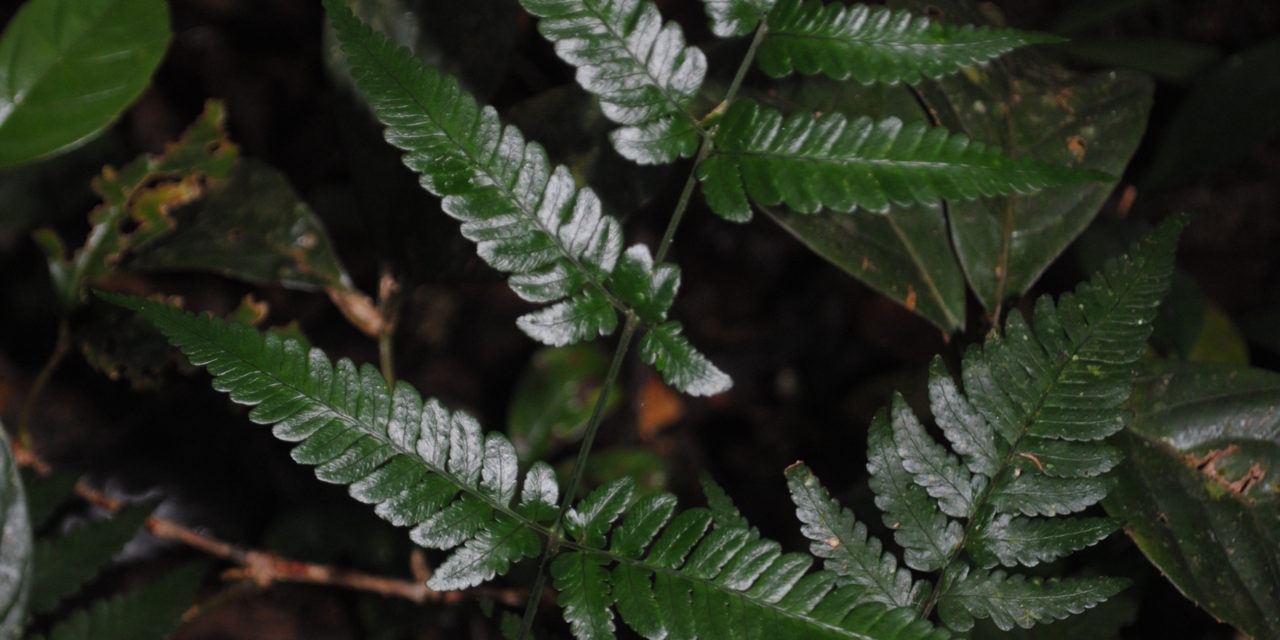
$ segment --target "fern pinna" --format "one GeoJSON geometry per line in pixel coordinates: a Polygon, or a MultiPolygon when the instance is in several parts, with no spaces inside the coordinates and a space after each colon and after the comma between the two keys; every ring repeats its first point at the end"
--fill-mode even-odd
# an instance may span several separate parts
{"type": "Polygon", "coordinates": [[[616,612],[626,625],[649,638],[734,638],[729,629],[759,638],[946,638],[946,633],[928,623],[935,609],[946,627],[964,632],[982,617],[1005,629],[1059,619],[1091,607],[1124,588],[1124,581],[1108,578],[1030,579],[995,569],[1049,561],[1095,543],[1117,527],[1111,519],[1086,517],[1058,518],[1094,505],[1107,491],[1106,473],[1120,460],[1115,449],[1099,441],[1122,427],[1133,365],[1144,348],[1156,308],[1168,284],[1180,220],[1174,220],[1056,304],[1044,297],[1036,306],[1034,333],[1015,311],[1002,336],[968,352],[961,377],[965,393],[937,364],[929,386],[933,417],[956,453],[935,442],[901,399],[877,416],[870,430],[868,467],[883,519],[904,551],[902,566],[849,512],[834,501],[802,463],[787,470],[788,482],[813,555],[824,559],[824,568],[812,572],[809,554],[785,553],[724,506],[727,499],[711,491],[711,508],[679,512],[668,493],[636,499],[633,480],[623,479],[598,488],[555,523],[558,488],[549,466],[537,461],[521,476],[513,447],[502,434],[483,434],[474,418],[447,410],[400,381],[391,389],[375,368],[341,360],[335,367],[319,349],[306,350],[299,342],[149,300],[102,294],[153,322],[195,364],[208,368],[216,386],[237,402],[254,406],[249,419],[273,426],[275,437],[296,443],[292,456],[324,481],[349,485],[351,494],[426,547],[453,551],[427,583],[438,590],[472,587],[507,572],[512,563],[538,555],[541,540],[564,531],[551,570],[566,618],[578,638],[613,638],[616,612]],[[941,573],[933,582],[918,580],[910,570],[941,573]]]}

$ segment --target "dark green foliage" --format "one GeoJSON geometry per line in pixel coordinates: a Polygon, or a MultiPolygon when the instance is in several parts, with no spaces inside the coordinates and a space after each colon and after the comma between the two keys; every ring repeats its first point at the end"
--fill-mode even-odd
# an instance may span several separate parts
{"type": "Polygon", "coordinates": [[[823,74],[838,80],[852,79],[863,84],[882,83],[917,83],[923,78],[938,78],[975,64],[983,63],[1025,45],[1061,42],[1061,37],[994,27],[939,23],[905,10],[860,4],[847,6],[839,2],[824,3],[818,0],[779,0],[768,17],[769,31],[758,53],[760,68],[773,77],[782,77],[792,73],[823,74]]]}
{"type": "Polygon", "coordinates": [[[521,0],[521,4],[531,13],[541,18],[538,31],[555,44],[558,56],[578,69],[577,80],[586,90],[600,97],[600,107],[607,118],[624,126],[611,134],[612,143],[622,156],[642,164],[662,164],[695,154],[699,140],[698,123],[686,110],[696,96],[706,75],[706,58],[698,48],[686,46],[683,33],[675,22],[663,23],[656,6],[650,0],[521,0]]]}
{"type": "Polygon", "coordinates": [[[1118,472],[1118,488],[1103,502],[1109,513],[1124,519],[1130,535],[1148,559],[1187,597],[1217,617],[1256,639],[1280,635],[1280,544],[1276,543],[1280,517],[1280,374],[1226,364],[1150,363],[1140,374],[1130,405],[1135,416],[1119,440],[1128,457],[1118,472]]]}
{"type": "Polygon", "coordinates": [[[128,506],[111,518],[86,525],[58,538],[39,540],[35,550],[35,572],[33,580],[30,610],[37,614],[54,610],[61,600],[74,594],[91,579],[134,537],[154,508],[154,504],[128,506]]]}
{"type": "Polygon", "coordinates": [[[99,601],[87,608],[73,613],[66,619],[55,625],[48,636],[48,640],[162,640],[177,628],[182,614],[190,606],[205,572],[203,564],[193,564],[176,570],[134,591],[99,601]]]}
{"type": "MultiPolygon", "coordinates": [[[[529,142],[513,127],[503,127],[494,109],[482,106],[458,87],[457,81],[430,68],[359,21],[341,2],[331,0],[326,6],[350,64],[353,77],[386,128],[386,139],[406,152],[405,163],[420,174],[424,188],[443,197],[443,210],[462,222],[462,234],[477,243],[478,252],[493,268],[510,273],[510,286],[522,299],[552,305],[519,318],[518,324],[529,336],[556,347],[611,333],[618,327],[617,311],[630,311],[629,302],[639,302],[638,315],[649,323],[664,320],[679,280],[675,266],[652,267],[650,259],[638,270],[627,265],[615,272],[623,253],[622,231],[617,220],[603,213],[599,198],[589,189],[578,189],[567,167],[552,165],[541,145],[529,142]]],[[[684,342],[663,352],[684,375],[668,375],[667,380],[684,391],[700,394],[717,393],[729,388],[730,379],[684,342]]],[[[658,19],[652,6],[635,4],[647,19],[658,19]]],[[[539,3],[544,11],[558,10],[564,2],[539,3]]],[[[633,247],[624,265],[639,259],[633,247]]]]}
{"type": "Polygon", "coordinates": [[[860,585],[859,601],[887,602],[929,615],[936,604],[940,620],[955,631],[968,632],[976,618],[987,618],[1004,630],[1061,619],[1093,607],[1122,590],[1128,582],[1113,578],[1042,579],[1007,573],[994,567],[1036,566],[1097,543],[1120,526],[1117,520],[1093,517],[1059,518],[1095,505],[1112,485],[1104,475],[1119,460],[1113,447],[1099,442],[1123,427],[1134,365],[1145,348],[1157,307],[1169,284],[1174,246],[1184,221],[1175,217],[1137,245],[1128,257],[1110,263],[1098,276],[1054,302],[1045,296],[1035,307],[1036,331],[1032,331],[1015,311],[1005,326],[1005,335],[969,350],[963,362],[963,393],[938,361],[932,366],[929,403],[936,422],[954,452],[934,440],[900,395],[874,419],[868,437],[868,468],[876,504],[911,570],[941,573],[934,585],[915,582],[849,512],[834,501],[807,468],[799,464],[788,470],[790,488],[813,553],[824,558],[843,583],[860,585]]]}
{"type": "Polygon", "coordinates": [[[744,98],[731,105],[715,136],[716,152],[698,169],[708,203],[716,213],[738,222],[751,218],[748,197],[763,205],[784,205],[801,213],[814,213],[824,208],[846,213],[858,208],[884,213],[892,205],[928,204],[939,199],[966,199],[1038,190],[1051,186],[1106,179],[1106,175],[1005,157],[999,150],[954,133],[917,122],[906,124],[892,117],[877,122],[865,117],[850,120],[838,113],[818,117],[803,113],[787,115],[744,98]]]}

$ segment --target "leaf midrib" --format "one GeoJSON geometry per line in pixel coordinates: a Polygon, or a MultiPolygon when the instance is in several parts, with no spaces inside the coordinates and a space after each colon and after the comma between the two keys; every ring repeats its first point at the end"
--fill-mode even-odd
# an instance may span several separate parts
{"type": "MultiPolygon", "coordinates": [[[[354,42],[343,42],[344,46],[359,46],[364,49],[369,58],[378,61],[384,76],[390,79],[412,102],[420,114],[429,119],[432,123],[491,185],[498,189],[523,217],[530,221],[552,242],[560,256],[572,265],[590,285],[594,287],[607,298],[612,306],[621,311],[627,311],[627,307],[608,290],[603,281],[597,279],[567,248],[556,233],[551,232],[534,212],[530,211],[503,180],[495,178],[489,167],[473,154],[448,127],[444,126],[429,107],[412,88],[403,81],[399,74],[388,71],[389,67],[382,63],[383,56],[369,46],[368,39],[361,38],[354,42]]],[[[446,77],[442,74],[426,68],[415,60],[411,67],[433,75],[436,82],[446,82],[446,77]]],[[[457,100],[475,100],[469,94],[460,91],[457,100]]],[[[583,189],[575,187],[575,197],[581,197],[583,189]]],[[[548,158],[547,163],[552,166],[548,176],[554,176],[554,166],[548,158]]],[[[486,108],[477,103],[482,119],[486,108]]],[[[499,121],[498,136],[505,134],[499,121]]],[[[381,43],[389,47],[395,46],[385,40],[381,43]]],[[[361,25],[366,33],[373,34],[368,28],[361,25]]],[[[607,216],[601,203],[601,216],[607,216]]],[[[380,96],[377,102],[381,103],[386,100],[380,96]]],[[[415,150],[405,150],[410,153],[419,153],[415,150]]],[[[525,147],[532,143],[525,139],[525,147]]],[[[545,196],[545,189],[540,195],[545,196]]]]}

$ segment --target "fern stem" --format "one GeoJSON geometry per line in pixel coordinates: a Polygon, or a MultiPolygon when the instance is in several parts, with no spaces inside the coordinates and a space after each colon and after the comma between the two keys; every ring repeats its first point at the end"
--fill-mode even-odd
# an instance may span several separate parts
{"type": "MultiPolygon", "coordinates": [[[[698,153],[694,160],[692,168],[655,255],[655,263],[663,262],[674,239],[675,233],[679,226],[691,200],[697,181],[697,169],[710,154],[713,147],[709,133],[704,132],[698,153]]],[[[722,111],[736,96],[754,59],[757,50],[767,32],[767,24],[762,20],[744,58],[740,65],[721,105],[716,108],[715,112],[722,111]]]]}
{"type": "Polygon", "coordinates": [[[766,17],[761,15],[760,23],[750,44],[744,58],[737,71],[723,102],[726,107],[731,103],[736,96],[753,62],[758,49],[768,32],[768,25],[766,17]]]}
{"type": "Polygon", "coordinates": [[[548,535],[539,563],[539,567],[522,620],[520,640],[529,637],[546,582],[550,562],[562,539],[562,523],[573,503],[584,474],[587,461],[602,420],[609,393],[616,382],[638,324],[635,312],[628,312],[625,327],[620,338],[598,398],[593,408],[582,443],[579,448],[569,484],[564,492],[554,524],[548,535]]]}

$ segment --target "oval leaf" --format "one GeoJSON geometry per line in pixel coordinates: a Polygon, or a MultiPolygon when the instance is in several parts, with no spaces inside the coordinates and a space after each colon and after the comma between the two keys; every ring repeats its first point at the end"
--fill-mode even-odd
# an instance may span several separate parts
{"type": "Polygon", "coordinates": [[[1126,530],[1143,552],[1182,593],[1220,619],[1257,638],[1280,636],[1280,471],[1280,375],[1253,369],[1203,364],[1166,364],[1155,367],[1140,379],[1130,402],[1135,416],[1120,440],[1129,456],[1120,469],[1118,486],[1103,503],[1111,514],[1127,520],[1126,530]]]}
{"type": "Polygon", "coordinates": [[[80,144],[108,126],[142,93],[163,57],[170,40],[168,9],[164,0],[32,0],[19,11],[0,40],[0,167],[31,161],[80,144]]]}

